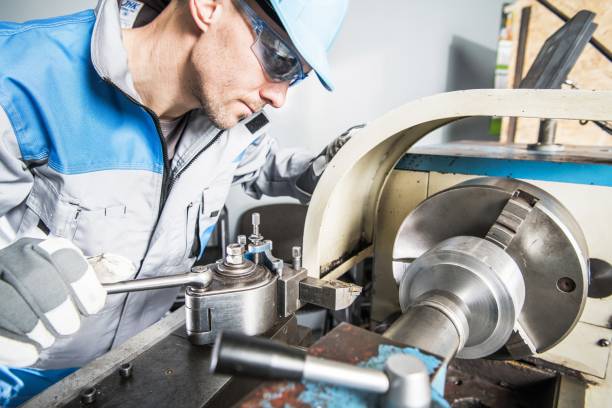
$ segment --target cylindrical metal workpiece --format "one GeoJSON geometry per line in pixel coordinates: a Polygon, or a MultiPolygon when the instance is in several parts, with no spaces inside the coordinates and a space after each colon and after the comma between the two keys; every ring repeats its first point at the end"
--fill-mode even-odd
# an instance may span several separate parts
{"type": "Polygon", "coordinates": [[[441,311],[429,306],[416,306],[410,308],[396,321],[391,326],[382,336],[411,346],[441,357],[446,360],[452,358],[457,351],[460,343],[458,331],[450,318],[441,311]]]}
{"type": "MultiPolygon", "coordinates": [[[[458,236],[444,240],[413,261],[403,275],[400,285],[400,304],[404,313],[414,306],[428,306],[439,311],[453,323],[459,334],[459,347],[442,354],[456,353],[458,358],[478,358],[490,355],[500,349],[509,338],[522,307],[525,294],[524,280],[520,270],[514,259],[499,246],[487,240],[470,236],[458,236]]],[[[421,337],[424,332],[417,331],[421,337]]]]}
{"type": "Polygon", "coordinates": [[[378,393],[385,393],[389,387],[389,381],[386,375],[380,371],[369,368],[365,368],[334,361],[311,356],[307,356],[303,376],[304,380],[327,383],[363,391],[378,393]]]}

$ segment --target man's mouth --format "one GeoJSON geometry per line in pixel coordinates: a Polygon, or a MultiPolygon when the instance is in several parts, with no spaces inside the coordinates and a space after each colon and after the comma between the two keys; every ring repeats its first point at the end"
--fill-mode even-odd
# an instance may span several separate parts
{"type": "Polygon", "coordinates": [[[249,110],[251,115],[252,114],[259,112],[263,109],[264,106],[259,106],[259,104],[250,104],[246,102],[243,102],[249,110]]]}

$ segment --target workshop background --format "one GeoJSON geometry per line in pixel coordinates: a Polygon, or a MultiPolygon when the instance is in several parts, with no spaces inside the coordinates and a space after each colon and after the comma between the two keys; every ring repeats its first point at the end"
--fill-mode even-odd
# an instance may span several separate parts
{"type": "MultiPolygon", "coordinates": [[[[351,125],[370,121],[390,110],[416,98],[452,90],[493,87],[499,31],[504,0],[441,0],[425,1],[385,0],[384,4],[363,0],[351,0],[344,25],[330,54],[336,89],[332,94],[324,90],[315,77],[308,78],[305,82],[290,90],[285,106],[279,110],[267,109],[273,124],[271,131],[282,147],[299,146],[317,152],[351,125]]],[[[42,2],[38,0],[22,0],[18,2],[3,1],[0,7],[0,20],[22,21],[64,14],[95,7],[96,0],[59,0],[51,2],[42,2]]],[[[436,143],[466,137],[483,140],[497,140],[488,134],[489,118],[444,128],[428,137],[423,143],[436,143]]],[[[293,199],[284,197],[255,200],[245,195],[239,187],[234,187],[227,202],[229,213],[231,235],[235,235],[236,219],[249,208],[272,203],[298,202],[293,199]]]]}
{"type": "MultiPolygon", "coordinates": [[[[267,109],[273,123],[271,131],[282,147],[303,147],[316,153],[351,125],[372,121],[391,110],[419,98],[448,91],[477,88],[516,87],[542,46],[544,40],[562,25],[563,21],[543,5],[544,0],[386,0],[382,2],[351,0],[347,18],[331,54],[336,90],[333,94],[325,91],[314,76],[291,89],[285,106],[280,110],[267,109]],[[524,68],[516,68],[519,17],[529,7],[531,15],[528,40],[524,46],[524,68]]],[[[568,156],[585,157],[592,154],[585,162],[567,160],[562,151],[558,163],[541,160],[526,160],[504,159],[511,177],[524,178],[512,169],[531,168],[527,180],[550,193],[566,206],[584,232],[588,243],[591,269],[586,268],[586,251],[575,251],[573,246],[581,235],[569,234],[568,244],[556,252],[545,264],[551,283],[526,279],[525,284],[530,286],[532,300],[527,308],[531,321],[532,339],[556,341],[563,338],[563,342],[537,356],[538,366],[531,366],[535,358],[511,365],[519,372],[515,377],[504,367],[496,371],[491,360],[484,360],[483,366],[473,364],[471,373],[488,374],[493,382],[484,388],[479,377],[456,370],[462,362],[457,359],[447,375],[448,399],[453,400],[452,395],[469,395],[471,400],[479,402],[473,395],[482,390],[483,395],[495,389],[504,394],[512,388],[519,395],[525,390],[543,394],[534,384],[550,384],[560,402],[555,406],[607,406],[611,371],[609,356],[611,319],[608,294],[596,296],[589,291],[590,298],[586,300],[585,285],[577,292],[575,282],[581,282],[599,266],[609,272],[609,183],[589,183],[545,178],[551,174],[555,177],[572,175],[572,169],[590,169],[593,174],[610,174],[598,170],[607,165],[612,148],[612,139],[593,122],[560,121],[557,141],[568,145],[568,156]],[[570,170],[537,172],[529,164],[545,165],[556,164],[570,170]],[[568,337],[563,333],[574,317],[568,310],[580,319],[568,337]],[[583,153],[571,149],[571,144],[593,145],[583,153]],[[576,268],[568,261],[580,260],[582,267],[576,268]],[[566,270],[575,273],[574,280],[563,274],[566,270]],[[570,300],[557,300],[572,293],[570,300]],[[567,132],[569,122],[575,132],[567,132]],[[553,372],[551,367],[560,368],[559,373],[553,372]],[[589,386],[575,379],[585,379],[589,386]]],[[[339,254],[352,254],[342,263],[354,265],[344,277],[364,286],[364,294],[349,308],[333,313],[311,307],[301,309],[296,322],[313,330],[322,326],[317,335],[324,333],[341,321],[347,321],[357,326],[371,324],[380,333],[388,329],[389,317],[397,317],[400,296],[394,276],[386,272],[394,267],[405,268],[417,259],[411,255],[412,246],[398,256],[395,251],[396,233],[409,214],[432,220],[444,219],[444,223],[428,223],[430,230],[419,224],[419,231],[407,229],[403,235],[419,242],[417,231],[426,236],[433,231],[448,231],[455,225],[474,225],[491,215],[480,208],[493,209],[485,194],[475,195],[470,189],[484,186],[467,184],[457,189],[457,183],[488,174],[476,166],[472,172],[438,171],[412,167],[410,157],[400,169],[393,171],[379,201],[372,211],[381,215],[369,238],[377,236],[376,247],[369,240],[370,249],[351,252],[336,248],[320,265],[338,265],[328,262],[341,260],[339,254]],[[465,201],[452,212],[442,205],[436,206],[431,202],[454,202],[447,194],[462,194],[466,191],[465,201]],[[365,262],[356,259],[370,250],[377,263],[368,256],[365,262]],[[420,214],[416,208],[429,208],[420,214]],[[420,206],[428,201],[431,207],[420,206]],[[369,287],[361,282],[372,283],[369,287]]],[[[422,146],[466,139],[482,141],[527,143],[536,141],[540,118],[518,119],[510,126],[509,119],[482,117],[454,123],[434,132],[418,143],[422,146]]],[[[17,3],[0,3],[0,20],[23,20],[57,15],[95,6],[96,0],[62,0],[48,3],[32,0],[24,0],[17,3]]],[[[147,359],[154,369],[146,371],[146,375],[164,371],[163,381],[183,369],[184,354],[193,356],[194,351],[183,337],[180,343],[168,337],[133,360],[136,365],[147,359]],[[160,356],[172,356],[172,370],[160,356]],[[171,350],[164,354],[158,350],[171,350]]],[[[568,77],[584,89],[612,89],[612,67],[602,54],[589,44],[568,77]]],[[[377,335],[357,327],[338,326],[336,333],[345,330],[343,338],[333,343],[334,334],[323,340],[331,358],[345,357],[346,361],[355,362],[355,355],[370,355],[377,335]]],[[[612,9],[612,0],[554,0],[570,17],[583,7],[597,13],[595,20],[599,27],[594,36],[610,49],[611,33],[612,9]]],[[[235,237],[237,220],[248,209],[274,203],[296,202],[288,198],[252,200],[237,187],[232,190],[228,202],[231,235],[235,237]]],[[[202,395],[200,386],[212,384],[202,369],[187,381],[177,381],[187,391],[173,394],[195,399],[202,395]]],[[[457,155],[451,159],[461,157],[461,149],[469,145],[451,145],[447,144],[407,155],[426,157],[457,155]]],[[[537,242],[548,242],[549,237],[546,228],[535,228],[523,235],[542,239],[529,240],[532,252],[522,248],[517,252],[538,259],[543,247],[531,245],[537,242]]],[[[342,201],[326,219],[364,220],[366,212],[352,211],[342,201]]],[[[489,145],[481,143],[466,157],[471,165],[495,160],[489,145]]],[[[354,176],[355,182],[348,182],[336,196],[342,199],[353,194],[365,178],[354,176]]],[[[546,196],[536,196],[534,202],[541,202],[544,214],[553,214],[552,220],[564,227],[573,223],[562,225],[564,218],[549,210],[546,196]]],[[[544,264],[529,263],[522,257],[525,270],[521,269],[524,277],[535,276],[533,272],[544,264]]],[[[109,391],[108,384],[117,384],[117,375],[104,379],[105,398],[118,397],[109,391]]],[[[278,256],[283,245],[291,249],[291,239],[275,239],[274,253],[278,256]]],[[[332,226],[339,237],[348,237],[348,222],[332,226]]],[[[157,385],[143,376],[144,370],[137,374],[138,381],[157,385]]],[[[364,200],[352,202],[352,208],[367,208],[364,200]]],[[[485,223],[487,227],[497,225],[497,214],[485,223]]],[[[435,342],[423,336],[430,345],[445,342],[440,335],[435,342]]],[[[471,231],[459,234],[472,240],[477,234],[471,231]]],[[[370,183],[361,191],[375,191],[376,183],[370,183]]],[[[518,191],[514,185],[507,193],[510,198],[518,191]]],[[[328,279],[340,269],[341,265],[327,274],[328,279]]],[[[533,158],[538,154],[525,150],[524,154],[533,158]]],[[[320,229],[331,232],[331,222],[320,229]]],[[[333,203],[335,196],[329,195],[323,198],[333,203]]],[[[332,240],[321,239],[321,248],[332,240]]],[[[258,315],[266,315],[259,309],[251,308],[258,315]]],[[[148,390],[140,388],[141,395],[145,396],[148,390]]],[[[528,198],[536,190],[526,190],[528,198]]],[[[269,234],[264,227],[262,233],[269,239],[269,234]]],[[[440,347],[446,350],[458,350],[454,347],[440,347]]],[[[513,327],[514,317],[506,322],[513,327]]],[[[407,243],[412,241],[402,238],[399,242],[407,243]]],[[[530,399],[528,392],[520,397],[530,399]]],[[[524,28],[528,20],[521,18],[524,28]]],[[[516,239],[526,245],[528,240],[516,239]]],[[[275,307],[273,303],[267,302],[269,308],[275,307]]],[[[393,149],[400,155],[404,150],[393,149]]],[[[194,350],[202,354],[202,347],[194,350]]],[[[405,342],[420,348],[419,344],[405,342]]],[[[471,360],[462,368],[467,369],[471,360]]],[[[249,233],[246,228],[239,232],[249,233]]]]}

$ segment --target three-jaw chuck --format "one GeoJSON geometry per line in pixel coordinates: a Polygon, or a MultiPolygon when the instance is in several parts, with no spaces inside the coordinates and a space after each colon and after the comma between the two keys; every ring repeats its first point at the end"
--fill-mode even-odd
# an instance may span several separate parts
{"type": "Polygon", "coordinates": [[[588,259],[584,237],[576,222],[565,208],[551,195],[531,185],[517,180],[494,178],[481,178],[460,184],[430,197],[409,214],[402,224],[396,237],[393,253],[393,274],[399,282],[399,297],[403,314],[384,335],[445,357],[478,358],[493,355],[517,358],[548,350],[568,335],[580,317],[587,297],[588,281],[588,259]]]}

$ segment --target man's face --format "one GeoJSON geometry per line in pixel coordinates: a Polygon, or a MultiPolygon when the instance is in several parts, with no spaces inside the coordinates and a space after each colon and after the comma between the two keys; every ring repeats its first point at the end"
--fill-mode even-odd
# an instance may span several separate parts
{"type": "MultiPolygon", "coordinates": [[[[273,82],[268,79],[251,48],[256,39],[256,35],[247,21],[235,4],[230,0],[225,0],[223,13],[220,18],[201,34],[190,56],[187,75],[190,90],[214,124],[219,128],[225,129],[233,127],[241,120],[261,110],[268,104],[278,108],[284,104],[289,82],[273,82]]],[[[259,16],[278,32],[278,28],[255,4],[249,3],[259,16]]]]}

